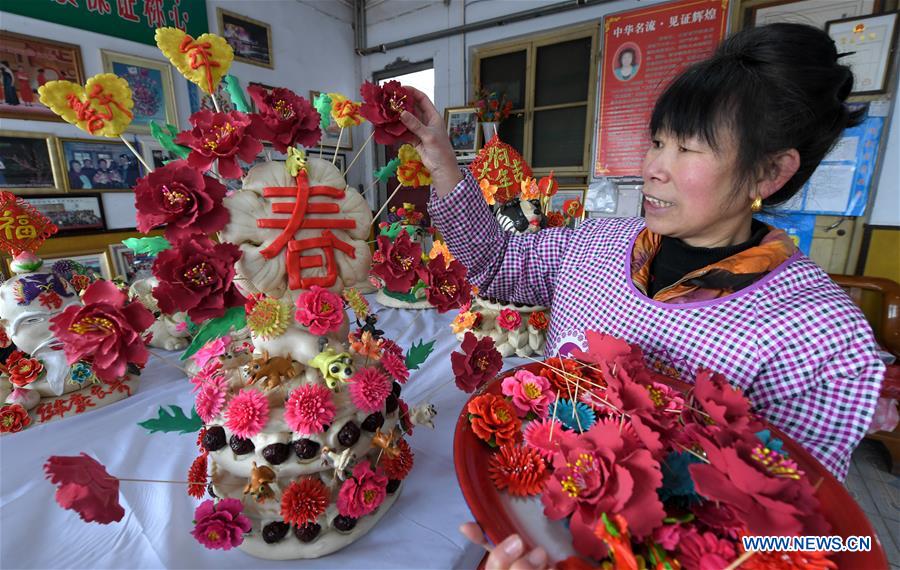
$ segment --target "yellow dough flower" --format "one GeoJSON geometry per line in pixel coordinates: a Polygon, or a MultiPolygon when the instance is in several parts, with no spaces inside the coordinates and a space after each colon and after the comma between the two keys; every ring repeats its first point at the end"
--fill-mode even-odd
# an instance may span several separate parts
{"type": "Polygon", "coordinates": [[[495,196],[499,188],[495,185],[492,185],[486,178],[482,178],[479,183],[484,198],[488,205],[493,205],[496,203],[495,196]]]}
{"type": "Polygon", "coordinates": [[[476,314],[470,311],[466,311],[464,312],[460,312],[454,319],[451,324],[451,328],[454,334],[458,334],[465,331],[470,330],[473,328],[477,318],[476,314]]]}
{"type": "Polygon", "coordinates": [[[178,28],[157,28],[155,35],[157,46],[169,60],[182,74],[185,78],[194,83],[206,93],[212,95],[221,80],[227,73],[234,58],[233,50],[224,38],[214,34],[206,33],[195,39],[178,28]]]}
{"type": "Polygon", "coordinates": [[[520,198],[524,200],[531,200],[540,198],[541,195],[537,181],[532,177],[527,177],[522,180],[520,184],[521,191],[520,198]]]}
{"type": "Polygon", "coordinates": [[[402,186],[414,187],[429,186],[432,182],[430,173],[421,160],[421,158],[413,146],[409,144],[403,144],[398,151],[398,156],[402,162],[397,169],[397,177],[402,186]]]}
{"type": "Polygon", "coordinates": [[[92,76],[84,86],[69,81],[59,80],[48,82],[39,88],[40,101],[66,121],[93,135],[112,137],[117,137],[126,129],[133,119],[132,111],[134,104],[131,90],[126,80],[110,73],[106,73],[92,76]]]}
{"type": "Polygon", "coordinates": [[[443,241],[435,241],[428,255],[430,259],[436,259],[440,255],[442,255],[446,265],[449,267],[450,264],[454,259],[447,246],[443,241]]]}
{"type": "Polygon", "coordinates": [[[328,93],[332,103],[331,112],[331,116],[340,127],[345,128],[359,125],[364,121],[364,117],[361,115],[360,111],[362,104],[353,101],[338,93],[328,93]]]}

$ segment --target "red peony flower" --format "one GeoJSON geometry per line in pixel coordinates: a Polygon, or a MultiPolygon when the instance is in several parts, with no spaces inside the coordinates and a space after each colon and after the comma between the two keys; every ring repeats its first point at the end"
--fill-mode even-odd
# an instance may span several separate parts
{"type": "Polygon", "coordinates": [[[459,261],[453,260],[447,265],[442,254],[428,262],[427,266],[419,268],[417,272],[419,276],[427,285],[426,294],[426,299],[442,313],[455,309],[471,301],[471,288],[466,279],[466,269],[459,261]]]}
{"type": "Polygon", "coordinates": [[[467,331],[461,344],[462,353],[454,352],[450,355],[452,368],[455,376],[456,385],[465,392],[473,392],[497,374],[502,366],[502,355],[496,350],[493,339],[487,335],[480,340],[471,332],[467,331]]]}
{"type": "Polygon", "coordinates": [[[663,481],[659,463],[635,440],[621,437],[618,423],[601,421],[588,430],[561,444],[559,453],[554,456],[552,475],[541,498],[546,516],[554,520],[571,516],[570,526],[575,549],[582,555],[603,558],[607,553],[607,548],[603,541],[595,535],[594,530],[602,514],[622,516],[628,523],[629,529],[636,539],[641,540],[662,524],[665,512],[656,492],[663,481]]]}
{"type": "Polygon", "coordinates": [[[384,349],[381,359],[381,364],[392,377],[401,384],[405,384],[409,380],[410,373],[407,367],[403,356],[384,349]]]}
{"type": "Polygon", "coordinates": [[[338,512],[344,516],[355,518],[370,514],[385,500],[388,478],[380,471],[374,472],[367,460],[357,464],[354,468],[352,476],[345,480],[338,494],[337,503],[338,512]]]}
{"type": "Polygon", "coordinates": [[[382,458],[382,464],[385,472],[388,477],[394,480],[404,480],[414,465],[414,455],[409,445],[405,440],[401,438],[396,443],[399,452],[394,458],[386,455],[382,458]]]}
{"type": "Polygon", "coordinates": [[[206,490],[208,474],[207,469],[208,465],[207,460],[208,454],[203,451],[192,463],[188,472],[188,480],[187,491],[189,495],[197,499],[202,499],[206,490]]]}
{"type": "Polygon", "coordinates": [[[313,522],[324,513],[330,502],[331,492],[318,477],[307,477],[297,481],[293,481],[282,494],[281,509],[281,515],[286,522],[299,526],[313,522]]]}
{"type": "Polygon", "coordinates": [[[187,237],[193,232],[211,234],[223,229],[230,219],[228,210],[222,204],[227,190],[220,182],[203,174],[183,160],[168,163],[138,180],[135,190],[135,204],[137,211],[137,229],[143,233],[166,223],[165,235],[171,241],[187,237]]]}
{"type": "Polygon", "coordinates": [[[225,113],[215,113],[204,109],[193,114],[190,118],[193,129],[179,133],[176,138],[177,144],[189,147],[191,151],[187,160],[191,166],[202,171],[208,170],[213,162],[218,161],[218,171],[221,176],[234,179],[242,177],[243,172],[237,161],[238,157],[246,163],[252,163],[263,149],[262,144],[254,137],[246,135],[251,123],[250,117],[237,111],[225,113]]]}
{"type": "Polygon", "coordinates": [[[513,496],[532,496],[541,493],[548,474],[545,463],[536,450],[519,446],[503,445],[498,452],[491,455],[490,464],[488,469],[490,477],[495,486],[500,490],[506,489],[513,496]]]}
{"type": "Polygon", "coordinates": [[[507,445],[513,445],[521,439],[521,421],[516,414],[514,407],[504,397],[493,394],[484,394],[472,399],[467,406],[467,411],[472,429],[476,436],[483,440],[493,447],[507,445]]]}
{"type": "Polygon", "coordinates": [[[400,115],[403,110],[414,113],[415,104],[412,96],[398,81],[389,81],[380,86],[366,81],[361,87],[360,92],[364,102],[359,112],[374,126],[374,138],[376,143],[386,145],[393,145],[406,142],[411,143],[415,141],[415,137],[400,120],[400,115]]]}
{"type": "Polygon", "coordinates": [[[162,312],[169,314],[181,311],[187,312],[191,320],[198,324],[210,319],[222,316],[228,308],[244,305],[245,299],[234,286],[235,269],[234,264],[242,257],[238,247],[229,243],[215,243],[204,235],[193,235],[176,243],[173,248],[160,252],[153,265],[153,274],[161,281],[152,291],[162,312]]]}
{"type": "Polygon", "coordinates": [[[305,435],[310,435],[320,433],[326,425],[330,425],[336,415],[336,408],[332,399],[332,391],[322,385],[306,384],[292,391],[285,404],[284,413],[284,420],[292,431],[305,435]]]}
{"type": "Polygon", "coordinates": [[[509,308],[505,308],[500,311],[497,320],[498,326],[508,331],[518,330],[521,325],[522,320],[520,314],[516,311],[509,308]]]}
{"type": "Polygon", "coordinates": [[[530,316],[528,321],[528,325],[538,330],[546,330],[549,325],[549,321],[544,311],[534,311],[530,316]]]}
{"type": "Polygon", "coordinates": [[[724,376],[701,368],[696,374],[693,392],[693,397],[696,403],[707,415],[705,419],[711,420],[715,425],[728,428],[735,431],[760,431],[763,427],[756,418],[751,415],[751,405],[740,389],[730,385],[724,376]]]}
{"type": "Polygon", "coordinates": [[[562,227],[566,225],[566,220],[562,213],[553,211],[546,213],[547,227],[562,227]]]}
{"type": "Polygon", "coordinates": [[[50,329],[63,344],[68,364],[72,364],[80,360],[90,361],[94,372],[99,379],[110,382],[124,376],[129,363],[143,366],[150,357],[141,334],[155,322],[154,315],[139,302],[127,303],[127,295],[116,287],[112,282],[101,280],[91,284],[82,296],[84,306],[70,305],[66,310],[52,318],[50,329]]]}
{"type": "Polygon", "coordinates": [[[318,286],[313,286],[308,290],[299,295],[296,301],[296,308],[295,317],[298,322],[308,328],[311,333],[318,336],[339,330],[344,320],[343,300],[340,296],[328,290],[318,286]]]}
{"type": "Polygon", "coordinates": [[[243,541],[243,534],[251,531],[252,523],[248,517],[243,514],[243,506],[240,500],[232,498],[225,498],[216,502],[208,500],[200,504],[195,511],[194,518],[195,527],[191,532],[195,539],[207,548],[227,550],[240,545],[243,541]]]}
{"type": "Polygon", "coordinates": [[[269,403],[267,397],[257,389],[244,389],[231,399],[225,413],[227,427],[237,436],[246,439],[250,438],[258,434],[269,420],[269,403]]]}
{"type": "Polygon", "coordinates": [[[372,367],[368,367],[357,371],[349,382],[349,388],[350,398],[354,405],[361,410],[368,413],[373,413],[382,409],[387,398],[392,392],[392,381],[380,371],[372,367]]]}
{"type": "Polygon", "coordinates": [[[257,85],[250,85],[247,90],[256,105],[258,112],[250,116],[252,122],[247,133],[255,138],[271,142],[277,151],[285,153],[288,148],[299,144],[305,147],[312,147],[318,144],[322,134],[319,124],[319,116],[309,101],[285,88],[277,88],[270,90],[257,85]]]}
{"type": "Polygon", "coordinates": [[[48,479],[54,484],[59,486],[56,492],[56,501],[62,508],[75,510],[85,522],[96,522],[103,524],[120,521],[125,513],[119,502],[119,480],[108,473],[104,466],[83,452],[80,456],[50,456],[44,466],[44,470],[48,479]]]}
{"type": "Polygon", "coordinates": [[[38,360],[34,358],[25,358],[23,353],[19,351],[14,351],[20,353],[16,359],[9,358],[5,367],[8,374],[10,382],[14,385],[21,388],[39,379],[44,370],[43,364],[38,360]]]}
{"type": "Polygon", "coordinates": [[[15,433],[21,431],[31,424],[31,420],[28,413],[22,405],[18,404],[3,404],[0,408],[0,433],[15,433]]]}
{"type": "Polygon", "coordinates": [[[383,280],[386,288],[390,291],[401,293],[408,292],[418,279],[417,271],[422,263],[422,247],[417,243],[413,242],[407,232],[401,231],[393,242],[386,236],[381,235],[377,237],[377,253],[381,254],[383,260],[372,264],[372,274],[383,280]]]}

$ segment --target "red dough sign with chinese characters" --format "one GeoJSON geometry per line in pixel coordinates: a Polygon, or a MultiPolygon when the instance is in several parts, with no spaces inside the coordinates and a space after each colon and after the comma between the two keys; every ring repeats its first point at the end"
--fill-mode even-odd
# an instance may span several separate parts
{"type": "Polygon", "coordinates": [[[14,256],[24,252],[36,252],[43,242],[57,232],[57,227],[45,216],[22,199],[9,192],[0,192],[0,249],[14,256]]]}
{"type": "Polygon", "coordinates": [[[599,128],[594,169],[594,176],[640,176],[643,157],[649,144],[648,130],[650,115],[655,101],[671,80],[684,68],[711,55],[725,35],[727,23],[728,0],[680,0],[607,16],[604,21],[604,50],[601,70],[599,128]]]}

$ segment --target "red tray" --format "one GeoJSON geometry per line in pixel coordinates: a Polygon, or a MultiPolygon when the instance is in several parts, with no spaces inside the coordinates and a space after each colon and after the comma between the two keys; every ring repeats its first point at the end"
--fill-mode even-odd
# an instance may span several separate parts
{"type": "MultiPolygon", "coordinates": [[[[491,449],[473,434],[464,405],[456,425],[454,440],[454,462],[457,476],[462,492],[473,515],[490,540],[496,545],[512,533],[519,533],[528,549],[538,546],[513,516],[506,512],[502,505],[498,491],[486,476],[491,454],[491,449]]],[[[872,570],[888,568],[886,554],[869,520],[842,484],[804,449],[776,428],[768,426],[773,435],[784,441],[783,447],[813,481],[824,478],[816,493],[821,505],[826,508],[825,517],[832,528],[832,534],[846,538],[850,536],[872,536],[872,550],[866,552],[845,552],[835,553],[832,558],[841,569],[861,569],[872,570]]],[[[501,394],[501,380],[523,368],[535,373],[541,369],[541,363],[531,363],[507,371],[487,384],[472,397],[485,393],[501,394]]],[[[671,385],[685,389],[687,384],[669,379],[671,385]]]]}

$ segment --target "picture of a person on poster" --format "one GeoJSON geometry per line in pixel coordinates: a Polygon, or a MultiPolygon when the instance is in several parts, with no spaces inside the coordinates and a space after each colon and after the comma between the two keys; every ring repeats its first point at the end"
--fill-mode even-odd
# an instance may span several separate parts
{"type": "Polygon", "coordinates": [[[627,81],[633,78],[639,69],[640,63],[635,47],[624,47],[620,49],[617,58],[617,65],[614,71],[615,76],[622,81],[627,81]]]}

